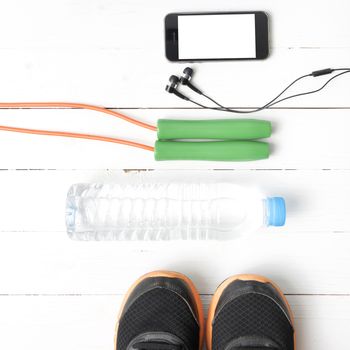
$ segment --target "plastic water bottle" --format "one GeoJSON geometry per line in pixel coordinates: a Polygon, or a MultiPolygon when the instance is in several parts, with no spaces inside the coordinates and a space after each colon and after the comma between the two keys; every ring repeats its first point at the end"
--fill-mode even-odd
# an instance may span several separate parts
{"type": "Polygon", "coordinates": [[[264,226],[284,226],[286,215],[285,201],[280,197],[266,197],[258,190],[241,187],[231,183],[218,183],[158,183],[120,184],[76,184],[71,187],[67,196],[66,211],[66,223],[69,236],[76,240],[160,240],[181,239],[185,240],[228,239],[251,233],[264,226]]]}

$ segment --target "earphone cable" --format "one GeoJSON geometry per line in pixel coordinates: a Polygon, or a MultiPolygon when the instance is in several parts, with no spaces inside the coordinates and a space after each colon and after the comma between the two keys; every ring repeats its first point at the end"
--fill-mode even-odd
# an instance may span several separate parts
{"type": "MultiPolygon", "coordinates": [[[[339,73],[334,76],[324,83],[320,88],[302,93],[291,95],[281,99],[273,103],[269,104],[267,108],[271,108],[270,107],[280,103],[287,100],[298,97],[312,94],[316,93],[324,89],[330,82],[338,77],[348,73],[350,73],[350,69],[340,73],[339,73]]],[[[337,71],[341,70],[342,69],[337,69],[337,71]]]]}
{"type": "Polygon", "coordinates": [[[225,109],[228,108],[219,103],[215,100],[209,96],[207,95],[202,92],[202,94],[201,95],[209,100],[221,108],[225,109]]]}
{"type": "Polygon", "coordinates": [[[304,75],[296,79],[291,83],[281,92],[274,98],[263,106],[249,111],[243,111],[234,109],[227,107],[225,107],[215,101],[215,100],[204,94],[202,95],[207,98],[213,102],[217,105],[225,110],[232,111],[230,112],[237,113],[250,113],[257,112],[261,110],[266,109],[269,105],[275,101],[289,89],[295,84],[299,81],[307,77],[313,76],[310,74],[306,74],[308,75],[304,75]]]}
{"type": "Polygon", "coordinates": [[[186,100],[204,109],[222,110],[224,109],[212,107],[208,106],[206,106],[195,101],[189,98],[186,100]]]}
{"type": "Polygon", "coordinates": [[[218,107],[212,107],[203,105],[190,99],[189,101],[201,107],[201,108],[214,110],[225,111],[233,113],[247,114],[257,112],[262,110],[267,109],[286,100],[302,96],[311,94],[316,93],[320,91],[326,87],[329,83],[338,77],[345,74],[350,72],[350,68],[339,68],[331,70],[332,72],[337,71],[343,71],[337,74],[324,83],[320,88],[302,93],[291,95],[281,99],[277,100],[280,97],[289,89],[296,83],[304,78],[313,76],[313,73],[304,75],[296,79],[291,83],[280,93],[274,98],[263,106],[255,109],[246,111],[240,110],[235,109],[223,106],[209,96],[202,93],[202,95],[211,101],[215,103],[218,107]]]}

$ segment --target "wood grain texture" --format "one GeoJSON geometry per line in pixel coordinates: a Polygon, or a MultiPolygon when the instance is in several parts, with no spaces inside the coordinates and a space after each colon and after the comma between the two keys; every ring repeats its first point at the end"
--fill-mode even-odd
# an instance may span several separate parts
{"type": "MultiPolygon", "coordinates": [[[[185,63],[179,64],[169,63],[164,56],[163,41],[157,41],[157,46],[162,51],[158,52],[151,48],[147,49],[70,49],[66,48],[34,49],[0,49],[2,64],[0,68],[2,79],[0,90],[2,101],[61,101],[91,103],[115,108],[126,107],[168,107],[175,108],[193,106],[165,92],[165,87],[171,74],[181,75],[183,69],[189,65],[195,68],[194,82],[206,93],[225,105],[235,107],[260,107],[275,96],[297,77],[321,68],[349,66],[350,56],[350,48],[292,48],[272,49],[271,56],[267,60],[252,62],[226,62],[215,65],[211,63],[206,65],[198,63],[194,64],[185,63]]],[[[298,107],[349,107],[348,92],[350,75],[345,75],[332,83],[321,93],[284,102],[281,106],[298,107]]],[[[328,77],[310,78],[289,91],[295,93],[307,91],[320,87],[328,77]]],[[[206,102],[185,89],[181,90],[199,101],[206,102]]],[[[159,24],[158,30],[162,30],[162,23],[159,24]]]]}
{"type": "MultiPolygon", "coordinates": [[[[251,163],[155,162],[151,153],[118,145],[0,132],[0,183],[0,348],[14,350],[23,349],[112,349],[115,319],[122,295],[139,275],[158,268],[178,270],[192,277],[203,296],[205,307],[216,287],[227,276],[238,273],[259,273],[274,279],[287,294],[296,318],[298,350],[347,349],[350,305],[350,217],[349,200],[350,142],[348,137],[350,110],[349,92],[350,76],[344,76],[332,84],[323,93],[286,102],[278,108],[251,115],[251,117],[272,120],[274,131],[271,141],[273,152],[269,160],[251,163]],[[67,188],[75,182],[121,181],[126,176],[121,169],[157,169],[161,171],[137,174],[128,171],[127,178],[151,176],[171,182],[188,177],[225,179],[245,185],[262,187],[267,194],[285,196],[288,208],[287,226],[282,229],[261,230],[254,236],[229,242],[143,242],[85,243],[69,241],[65,232],[64,205],[67,188]],[[190,172],[173,170],[187,168],[190,172]],[[227,170],[215,172],[206,169],[227,170]]],[[[204,91],[224,104],[234,107],[258,107],[273,97],[285,86],[298,76],[321,68],[350,66],[350,43],[349,0],[246,1],[242,0],[193,1],[131,0],[72,0],[48,1],[3,0],[0,13],[0,101],[62,101],[90,103],[115,108],[154,125],[158,118],[231,118],[232,114],[197,110],[163,91],[170,74],[179,74],[187,64],[172,64],[164,56],[163,18],[168,12],[264,10],[270,14],[271,54],[268,60],[251,62],[196,63],[194,80],[204,91]]],[[[0,125],[91,133],[124,138],[152,145],[156,137],[154,133],[90,111],[63,109],[0,109],[0,125]]],[[[327,77],[308,80],[292,89],[292,93],[319,87],[327,77]]]]}
{"type": "Polygon", "coordinates": [[[209,0],[204,0],[200,2],[189,2],[185,0],[180,0],[174,3],[157,0],[150,0],[147,7],[142,0],[91,0],[87,3],[83,0],[71,0],[55,1],[50,4],[43,0],[34,0],[29,3],[23,0],[15,1],[6,0],[3,5],[1,31],[8,31],[12,34],[3,38],[1,46],[5,48],[15,48],[23,46],[27,48],[68,48],[91,47],[95,49],[108,47],[121,49],[128,48],[146,47],[160,52],[162,48],[157,42],[163,38],[162,26],[164,16],[170,12],[227,11],[254,11],[258,9],[266,11],[270,14],[272,24],[273,46],[278,47],[302,46],[307,47],[349,47],[350,34],[345,30],[349,25],[346,10],[349,3],[345,0],[334,0],[331,5],[327,0],[310,0],[306,3],[301,0],[296,0],[292,2],[281,3],[271,0],[263,1],[253,0],[248,3],[244,0],[237,0],[234,4],[229,0],[220,0],[214,4],[209,0]],[[331,25],[327,26],[326,19],[333,20],[331,25]]]}
{"type": "MultiPolygon", "coordinates": [[[[44,349],[61,350],[92,349],[109,350],[113,348],[114,327],[121,299],[120,295],[87,297],[83,296],[32,296],[0,297],[0,325],[2,332],[0,344],[9,344],[8,349],[44,349]],[[17,335],[20,329],[20,336],[17,335]]],[[[350,309],[350,301],[348,297],[339,296],[335,297],[329,296],[287,296],[295,317],[297,337],[297,348],[301,350],[327,350],[335,346],[347,349],[348,342],[345,335],[350,325],[349,315],[350,309]]],[[[203,296],[203,301],[206,311],[210,300],[210,296],[203,296]]]]}
{"type": "Polygon", "coordinates": [[[64,233],[28,232],[1,232],[0,237],[2,243],[0,247],[2,283],[0,287],[0,294],[81,294],[92,295],[124,293],[133,281],[143,274],[153,270],[164,269],[179,271],[189,275],[197,285],[201,293],[212,294],[219,283],[232,274],[251,273],[266,275],[279,284],[287,294],[350,294],[349,256],[348,251],[349,234],[285,233],[266,234],[229,242],[171,242],[165,243],[125,242],[71,242],[64,233]]]}

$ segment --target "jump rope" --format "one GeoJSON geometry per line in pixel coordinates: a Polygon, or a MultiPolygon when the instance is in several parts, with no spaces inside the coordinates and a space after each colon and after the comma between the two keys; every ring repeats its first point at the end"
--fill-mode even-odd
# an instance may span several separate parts
{"type": "MultiPolygon", "coordinates": [[[[118,112],[106,108],[88,104],[61,102],[20,102],[16,103],[0,103],[0,108],[71,108],[92,110],[114,116],[143,128],[157,132],[158,139],[155,143],[154,147],[122,139],[89,134],[23,128],[0,125],[0,130],[12,132],[52,136],[56,136],[85,139],[109,142],[135,147],[154,152],[155,160],[202,160],[225,161],[244,161],[264,159],[269,158],[269,143],[256,140],[267,138],[271,136],[272,129],[270,121],[250,119],[187,120],[159,119],[156,126],[145,123],[118,112]]],[[[243,110],[226,107],[204,93],[190,82],[194,71],[187,66],[180,78],[173,75],[169,78],[169,83],[166,87],[166,91],[173,94],[202,108],[207,109],[241,114],[262,111],[286,100],[319,92],[335,79],[340,76],[350,72],[350,68],[322,69],[297,78],[273,99],[261,107],[248,110],[243,110]],[[317,89],[281,98],[280,97],[297,82],[308,77],[317,77],[335,72],[339,72],[317,89]],[[177,90],[179,85],[183,85],[206,98],[216,105],[216,107],[203,105],[182,94],[177,90]]]]}

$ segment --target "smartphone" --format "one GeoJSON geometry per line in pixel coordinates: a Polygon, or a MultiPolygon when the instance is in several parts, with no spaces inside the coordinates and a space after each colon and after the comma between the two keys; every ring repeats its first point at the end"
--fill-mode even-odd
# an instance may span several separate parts
{"type": "Polygon", "coordinates": [[[167,15],[165,19],[165,34],[166,56],[170,61],[193,61],[226,60],[261,59],[267,58],[269,52],[268,35],[268,15],[264,12],[259,11],[257,12],[224,12],[202,13],[172,13],[167,15]]]}

